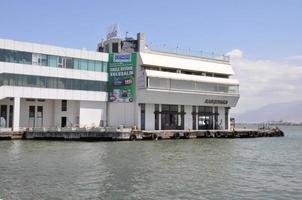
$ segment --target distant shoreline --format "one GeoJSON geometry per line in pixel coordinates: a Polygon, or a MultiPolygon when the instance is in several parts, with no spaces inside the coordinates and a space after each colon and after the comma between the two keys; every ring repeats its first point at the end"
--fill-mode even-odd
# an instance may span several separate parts
{"type": "Polygon", "coordinates": [[[236,122],[236,125],[261,125],[276,126],[302,126],[302,123],[293,123],[289,122],[279,123],[272,123],[264,122],[260,123],[259,121],[259,123],[253,122],[248,123],[242,122],[236,122]]]}

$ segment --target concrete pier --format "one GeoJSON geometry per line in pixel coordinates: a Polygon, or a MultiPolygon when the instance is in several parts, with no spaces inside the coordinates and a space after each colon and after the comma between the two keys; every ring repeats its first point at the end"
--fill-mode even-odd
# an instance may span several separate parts
{"type": "Polygon", "coordinates": [[[279,129],[247,129],[225,130],[159,130],[146,131],[134,130],[115,130],[109,131],[104,129],[76,130],[68,130],[64,129],[59,131],[51,130],[42,130],[28,131],[24,132],[24,138],[27,139],[59,140],[77,140],[106,141],[110,141],[133,140],[149,140],[172,139],[181,139],[204,138],[246,138],[269,137],[280,137],[284,136],[284,132],[279,129]]]}
{"type": "Polygon", "coordinates": [[[17,139],[23,139],[24,133],[25,132],[23,132],[7,131],[5,132],[0,132],[0,140],[4,140],[17,139]]]}

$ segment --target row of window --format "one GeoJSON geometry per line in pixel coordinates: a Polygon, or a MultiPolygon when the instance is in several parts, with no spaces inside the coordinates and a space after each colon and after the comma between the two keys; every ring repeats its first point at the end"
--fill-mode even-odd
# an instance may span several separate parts
{"type": "Polygon", "coordinates": [[[190,91],[205,92],[216,92],[232,94],[239,94],[239,86],[237,85],[227,85],[212,83],[206,83],[191,81],[177,80],[161,78],[152,77],[148,77],[148,81],[147,83],[149,88],[163,89],[176,90],[190,91]]]}
{"type": "Polygon", "coordinates": [[[14,74],[2,73],[4,74],[0,74],[0,86],[4,85],[15,86],[33,87],[46,88],[64,89],[77,90],[98,91],[106,91],[106,82],[100,81],[84,80],[74,79],[62,78],[48,77],[38,76],[24,75],[14,74]]]}
{"type": "Polygon", "coordinates": [[[90,71],[105,72],[107,71],[107,62],[92,60],[74,58],[57,56],[51,55],[40,54],[27,52],[10,50],[4,49],[0,49],[0,61],[3,62],[7,62],[24,64],[35,65],[64,68],[90,71]]]}

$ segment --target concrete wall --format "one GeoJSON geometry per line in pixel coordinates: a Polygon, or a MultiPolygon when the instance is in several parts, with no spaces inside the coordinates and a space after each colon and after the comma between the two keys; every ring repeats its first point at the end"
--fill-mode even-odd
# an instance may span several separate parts
{"type": "Polygon", "coordinates": [[[54,126],[54,103],[52,100],[38,101],[37,100],[33,101],[26,101],[26,99],[21,99],[20,102],[20,127],[22,128],[38,126],[42,126],[40,125],[43,124],[43,127],[50,127],[54,126]],[[37,114],[37,108],[38,106],[42,106],[43,107],[43,122],[39,121],[42,120],[42,119],[38,119],[37,114]],[[35,119],[29,119],[29,106],[35,106],[35,119]],[[33,123],[35,120],[35,124],[33,123]]]}
{"type": "Polygon", "coordinates": [[[135,125],[136,120],[135,119],[136,114],[135,103],[114,103],[109,102],[108,105],[108,125],[111,126],[116,126],[123,125],[127,127],[131,127],[135,125]]]}
{"type": "Polygon", "coordinates": [[[107,92],[90,91],[74,90],[55,89],[45,88],[26,87],[10,86],[0,86],[0,98],[11,97],[31,98],[42,99],[56,99],[60,100],[61,99],[72,100],[93,101],[107,101],[107,92]]]}
{"type": "Polygon", "coordinates": [[[67,117],[67,127],[76,126],[79,124],[79,101],[67,101],[67,111],[62,111],[61,107],[62,105],[62,100],[54,100],[54,109],[53,107],[54,115],[54,126],[59,127],[61,127],[61,118],[63,117],[67,117]]]}
{"type": "Polygon", "coordinates": [[[235,107],[239,99],[239,95],[216,94],[214,93],[196,93],[192,92],[174,91],[169,91],[149,89],[139,89],[141,90],[137,90],[137,99],[138,103],[145,103],[164,104],[187,105],[210,106],[216,106],[235,107]],[[216,104],[206,103],[206,99],[215,100],[223,100],[227,102],[228,103],[220,105],[216,104]]]}
{"type": "Polygon", "coordinates": [[[145,104],[145,129],[148,130],[154,130],[155,128],[155,117],[154,113],[155,109],[155,105],[153,104],[145,104]]]}
{"type": "Polygon", "coordinates": [[[80,101],[79,108],[79,125],[80,127],[84,127],[105,126],[106,124],[106,104],[105,102],[85,101],[80,101]]]}

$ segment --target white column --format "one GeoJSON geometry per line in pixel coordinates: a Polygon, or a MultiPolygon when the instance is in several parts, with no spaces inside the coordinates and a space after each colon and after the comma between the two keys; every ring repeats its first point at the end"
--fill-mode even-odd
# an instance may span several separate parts
{"type": "Polygon", "coordinates": [[[19,131],[20,121],[20,97],[15,97],[14,100],[13,115],[13,131],[19,131]]]}

